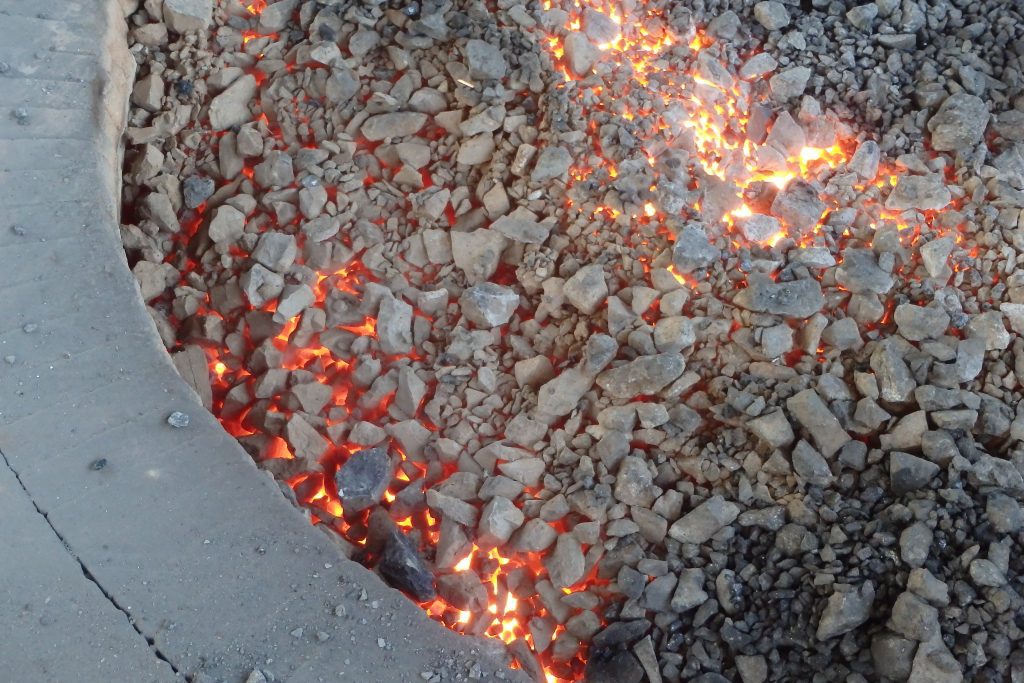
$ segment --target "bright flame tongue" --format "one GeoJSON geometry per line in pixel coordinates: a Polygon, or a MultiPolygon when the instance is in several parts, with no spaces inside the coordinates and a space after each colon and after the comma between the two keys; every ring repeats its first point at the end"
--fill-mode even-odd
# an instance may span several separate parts
{"type": "MultiPolygon", "coordinates": [[[[605,2],[592,2],[589,7],[607,16],[619,28],[616,36],[599,46],[603,62],[632,71],[634,92],[611,94],[609,86],[592,76],[580,82],[566,64],[563,35],[549,35],[543,41],[563,78],[555,87],[567,88],[590,116],[586,129],[590,134],[595,156],[572,169],[569,189],[603,170],[613,180],[619,176],[618,161],[602,152],[600,127],[610,113],[604,107],[630,102],[659,102],[658,111],[634,111],[625,106],[612,115],[642,124],[637,130],[651,130],[646,149],[667,151],[673,147],[686,150],[701,182],[712,177],[730,185],[737,201],[722,221],[734,233],[733,221],[758,213],[743,200],[744,191],[762,182],[782,189],[795,178],[809,178],[846,160],[839,144],[783,151],[746,140],[753,86],[732,76],[706,50],[711,43],[700,34],[687,39],[671,34],[660,10],[641,10],[641,17],[626,17],[620,8],[605,2]],[[668,65],[687,49],[696,54],[689,72],[677,71],[668,65]]],[[[456,609],[439,598],[424,606],[430,615],[454,629],[534,645],[529,618],[547,614],[539,598],[513,595],[508,585],[510,570],[522,570],[530,580],[542,578],[545,572],[538,553],[512,553],[505,557],[498,549],[483,550],[475,545],[453,568],[455,572],[471,572],[483,580],[489,603],[481,613],[456,609]]],[[[379,397],[377,405],[362,405],[369,388],[356,388],[357,360],[339,358],[295,317],[271,340],[284,357],[280,366],[288,370],[307,369],[334,389],[327,427],[343,422],[357,405],[365,421],[387,414],[393,394],[379,397]]],[[[302,502],[317,511],[313,521],[327,523],[358,545],[366,543],[363,522],[347,519],[329,481],[335,468],[360,447],[351,445],[325,457],[323,473],[297,475],[288,479],[302,502]]],[[[253,383],[250,373],[214,357],[210,365],[221,418],[229,432],[240,437],[254,436],[246,424],[247,410],[224,411],[238,387],[253,383]]],[[[338,272],[320,275],[313,290],[320,308],[333,290],[359,296],[369,276],[358,260],[338,272]]],[[[427,477],[427,464],[403,456],[403,464],[385,498],[390,505],[398,505],[401,491],[427,477]]],[[[618,207],[601,206],[594,215],[609,221],[629,220],[658,225],[668,218],[654,201],[646,201],[628,218],[618,207]]],[[[565,682],[582,678],[582,656],[558,664],[542,653],[547,683],[565,682]]],[[[397,522],[404,529],[415,530],[436,545],[441,525],[427,511],[397,522]]],[[[274,435],[263,448],[261,459],[286,462],[297,460],[283,439],[274,435]]],[[[356,337],[376,337],[377,320],[369,317],[336,327],[356,337]]],[[[656,178],[659,152],[649,150],[645,160],[656,178]]],[[[266,7],[265,0],[253,0],[244,6],[254,16],[266,7]]],[[[771,246],[787,235],[785,227],[763,243],[771,246]]],[[[698,285],[692,278],[671,271],[686,286],[698,285]]],[[[265,409],[287,415],[289,407],[272,404],[265,409]]],[[[581,19],[574,15],[566,29],[579,31],[581,19]]],[[[599,185],[587,194],[602,197],[608,189],[599,185]]],[[[246,31],[243,42],[266,37],[246,31]]],[[[590,580],[586,585],[599,595],[602,587],[590,580]]],[[[551,0],[545,0],[544,9],[552,8],[551,0]]],[[[431,484],[438,479],[438,473],[431,473],[431,484]]],[[[389,364],[396,358],[380,358],[389,364]]],[[[556,635],[565,629],[558,624],[556,635]]]]}

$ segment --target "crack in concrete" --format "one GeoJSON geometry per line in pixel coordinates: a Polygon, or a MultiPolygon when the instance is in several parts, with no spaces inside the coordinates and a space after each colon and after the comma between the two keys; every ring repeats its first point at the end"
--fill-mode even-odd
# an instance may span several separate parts
{"type": "Polygon", "coordinates": [[[149,648],[158,659],[166,663],[177,677],[182,677],[181,673],[171,660],[155,645],[155,641],[144,633],[137,625],[129,612],[123,608],[95,577],[72,549],[70,545],[52,523],[47,514],[40,509],[30,492],[22,481],[18,471],[12,466],[5,453],[0,448],[0,457],[13,475],[38,514],[43,518],[70,557],[76,562],[85,578],[94,585],[112,606],[124,615],[132,629],[145,640],[149,648]]]}

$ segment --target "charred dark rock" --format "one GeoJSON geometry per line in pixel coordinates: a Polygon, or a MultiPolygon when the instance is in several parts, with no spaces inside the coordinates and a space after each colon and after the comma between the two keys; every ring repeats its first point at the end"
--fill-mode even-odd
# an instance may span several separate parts
{"type": "Polygon", "coordinates": [[[345,510],[350,513],[359,512],[381,502],[394,473],[394,466],[386,448],[373,448],[359,451],[351,455],[335,474],[335,483],[345,510]]]}
{"type": "Polygon", "coordinates": [[[390,585],[405,593],[418,602],[428,601],[435,598],[434,577],[417,550],[405,535],[397,529],[392,529],[384,541],[383,549],[377,564],[377,571],[390,585]]]}
{"type": "Polygon", "coordinates": [[[644,677],[644,672],[640,663],[633,654],[626,650],[617,650],[601,649],[595,647],[588,658],[584,680],[588,683],[639,683],[644,677]]]}

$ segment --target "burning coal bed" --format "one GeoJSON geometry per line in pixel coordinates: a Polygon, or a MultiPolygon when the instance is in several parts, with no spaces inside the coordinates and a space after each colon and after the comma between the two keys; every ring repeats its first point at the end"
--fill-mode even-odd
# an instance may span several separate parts
{"type": "Polygon", "coordinates": [[[180,370],[224,427],[344,549],[451,629],[506,641],[516,666],[541,683],[568,681],[1000,681],[1024,675],[1022,558],[1024,318],[1024,75],[1024,21],[1007,3],[886,0],[856,6],[839,2],[498,2],[307,0],[144,0],[128,19],[137,64],[124,173],[123,244],[157,328],[180,370]]]}

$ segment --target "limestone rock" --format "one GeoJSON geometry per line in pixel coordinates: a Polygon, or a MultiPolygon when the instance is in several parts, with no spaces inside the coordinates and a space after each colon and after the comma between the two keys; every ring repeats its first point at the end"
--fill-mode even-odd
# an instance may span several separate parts
{"type": "Polygon", "coordinates": [[[519,295],[511,288],[489,282],[483,282],[465,290],[459,300],[461,310],[468,320],[481,327],[491,328],[506,324],[519,306],[519,295]]]}

